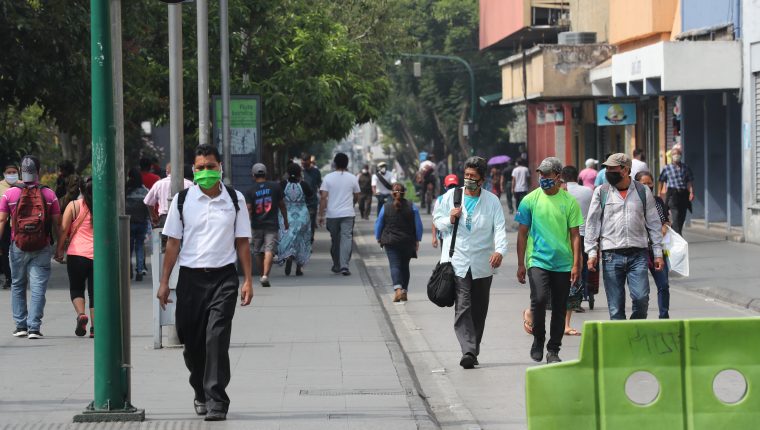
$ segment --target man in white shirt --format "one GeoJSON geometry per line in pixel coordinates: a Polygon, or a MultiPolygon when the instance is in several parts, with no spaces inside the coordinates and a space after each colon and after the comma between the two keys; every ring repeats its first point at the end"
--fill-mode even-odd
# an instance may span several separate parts
{"type": "Polygon", "coordinates": [[[633,150],[633,155],[631,171],[631,178],[635,178],[637,173],[644,171],[649,171],[647,163],[643,161],[645,159],[645,155],[643,151],[637,148],[633,150]]]}
{"type": "Polygon", "coordinates": [[[454,204],[454,189],[448,191],[437,206],[434,213],[434,224],[439,231],[446,234],[442,251],[441,262],[451,261],[455,274],[456,294],[454,327],[463,355],[459,364],[466,369],[470,369],[477,365],[489,302],[490,288],[494,272],[501,264],[507,249],[507,243],[504,214],[499,199],[493,194],[481,188],[484,182],[487,168],[486,160],[480,157],[470,157],[464,163],[464,192],[462,204],[456,208],[454,204]],[[450,259],[448,254],[453,227],[459,218],[454,254],[450,259]]]}
{"type": "Polygon", "coordinates": [[[392,191],[392,186],[396,181],[395,175],[387,170],[387,162],[380,162],[377,167],[378,169],[371,179],[372,192],[376,197],[378,202],[377,211],[378,217],[380,211],[390,196],[392,191]]]}
{"type": "MultiPolygon", "coordinates": [[[[142,202],[151,209],[150,213],[152,224],[162,228],[166,219],[166,215],[169,210],[169,201],[171,197],[171,163],[166,163],[166,177],[156,182],[151,188],[142,202]]],[[[194,184],[193,182],[183,178],[185,190],[194,184]]]]}
{"type": "Polygon", "coordinates": [[[517,165],[512,172],[512,190],[515,200],[515,207],[519,209],[520,203],[530,190],[530,170],[526,167],[527,161],[521,158],[517,160],[517,165]]]}
{"type": "Polygon", "coordinates": [[[230,401],[225,390],[231,377],[229,354],[231,326],[239,284],[235,262],[239,258],[244,274],[244,283],[240,291],[241,306],[250,305],[253,295],[249,242],[251,235],[250,223],[243,194],[221,184],[221,159],[217,149],[209,145],[199,145],[195,152],[194,179],[197,185],[181,192],[172,201],[163,232],[168,238],[157,298],[163,309],[170,301],[169,277],[178,259],[180,266],[176,292],[176,325],[178,336],[184,347],[184,361],[190,373],[190,383],[195,393],[194,408],[197,415],[205,415],[205,421],[225,421],[230,401]]]}
{"type": "Polygon", "coordinates": [[[349,265],[352,250],[353,230],[355,219],[355,212],[353,207],[358,200],[360,190],[358,179],[347,170],[349,160],[347,155],[343,153],[337,153],[334,158],[335,171],[325,176],[320,189],[321,196],[319,214],[319,226],[325,225],[331,236],[331,255],[333,263],[332,273],[341,273],[345,276],[350,276],[349,265]]]}

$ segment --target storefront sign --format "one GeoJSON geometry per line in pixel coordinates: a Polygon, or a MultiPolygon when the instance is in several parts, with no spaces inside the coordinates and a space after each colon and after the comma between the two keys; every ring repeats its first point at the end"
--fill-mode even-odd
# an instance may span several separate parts
{"type": "Polygon", "coordinates": [[[614,104],[597,104],[597,126],[630,125],[636,123],[636,105],[633,103],[618,103],[614,104]]]}

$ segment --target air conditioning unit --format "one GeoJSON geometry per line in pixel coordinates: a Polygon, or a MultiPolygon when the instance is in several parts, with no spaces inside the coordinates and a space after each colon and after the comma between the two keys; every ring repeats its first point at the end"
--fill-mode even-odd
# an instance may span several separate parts
{"type": "Polygon", "coordinates": [[[562,32],[558,34],[558,44],[565,45],[592,44],[596,43],[596,32],[562,32]]]}

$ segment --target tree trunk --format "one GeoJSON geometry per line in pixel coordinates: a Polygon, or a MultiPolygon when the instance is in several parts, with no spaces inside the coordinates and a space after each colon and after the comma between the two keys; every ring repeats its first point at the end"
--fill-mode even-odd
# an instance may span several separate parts
{"type": "MultiPolygon", "coordinates": [[[[463,159],[469,158],[472,150],[469,144],[468,138],[463,135],[463,124],[466,122],[467,108],[466,104],[465,106],[460,112],[458,124],[458,139],[463,159]]],[[[473,130],[469,130],[470,136],[473,132],[473,130]]]]}

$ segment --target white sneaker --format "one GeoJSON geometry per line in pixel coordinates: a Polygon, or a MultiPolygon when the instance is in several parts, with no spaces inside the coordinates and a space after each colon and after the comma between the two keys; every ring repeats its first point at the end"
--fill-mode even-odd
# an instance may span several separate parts
{"type": "Polygon", "coordinates": [[[30,330],[28,333],[28,339],[41,339],[44,337],[40,331],[38,331],[30,330]]]}
{"type": "Polygon", "coordinates": [[[264,287],[269,287],[271,286],[268,276],[262,276],[260,279],[263,288],[264,287]]]}
{"type": "Polygon", "coordinates": [[[15,337],[27,337],[28,333],[29,332],[25,329],[17,329],[11,334],[15,337]]]}

